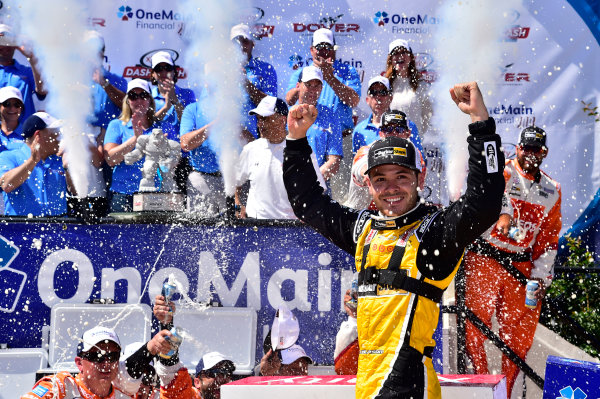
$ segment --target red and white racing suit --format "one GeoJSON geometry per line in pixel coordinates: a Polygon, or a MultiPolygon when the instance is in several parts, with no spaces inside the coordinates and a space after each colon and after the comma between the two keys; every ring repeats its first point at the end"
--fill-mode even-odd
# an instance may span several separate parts
{"type": "MultiPolygon", "coordinates": [[[[517,241],[499,233],[495,225],[489,228],[466,254],[464,260],[466,279],[466,305],[490,328],[492,315],[496,312],[500,336],[517,355],[524,359],[532,344],[541,309],[541,300],[536,309],[525,308],[525,286],[514,277],[521,272],[520,279],[542,279],[547,288],[551,283],[561,224],[561,191],[558,183],[542,172],[536,177],[526,174],[515,159],[507,161],[504,173],[506,183],[505,194],[509,200],[502,212],[512,215],[514,224],[518,226],[523,238],[517,241]],[[519,272],[509,271],[501,262],[512,264],[519,272]]],[[[488,374],[487,360],[484,346],[485,336],[468,321],[466,327],[467,352],[478,374],[488,374]]],[[[509,398],[519,370],[507,357],[502,356],[502,372],[506,375],[509,398]]]]}
{"type": "Polygon", "coordinates": [[[101,397],[91,392],[84,384],[79,374],[76,378],[67,372],[60,372],[54,375],[44,377],[37,382],[31,391],[21,396],[21,399],[74,399],[78,398],[89,399],[123,399],[131,397],[113,388],[109,396],[101,397]]]}

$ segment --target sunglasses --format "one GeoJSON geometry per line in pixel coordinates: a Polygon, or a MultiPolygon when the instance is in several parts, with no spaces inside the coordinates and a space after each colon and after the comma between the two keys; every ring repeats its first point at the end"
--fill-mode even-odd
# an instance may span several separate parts
{"type": "Polygon", "coordinates": [[[223,376],[230,377],[233,375],[233,371],[229,368],[219,368],[217,369],[212,369],[204,371],[204,372],[207,376],[211,378],[215,378],[219,376],[223,376]]]}
{"type": "Polygon", "coordinates": [[[372,90],[374,91],[369,91],[369,95],[372,96],[386,96],[390,93],[386,90],[372,90]]]}
{"type": "Polygon", "coordinates": [[[23,106],[23,104],[19,101],[8,101],[8,100],[2,103],[1,102],[2,106],[9,108],[7,107],[22,108],[23,106]]]}
{"type": "Polygon", "coordinates": [[[144,99],[149,99],[150,97],[149,93],[145,92],[137,93],[132,92],[127,94],[127,95],[130,100],[144,99]]]}
{"type": "Polygon", "coordinates": [[[395,133],[393,132],[400,134],[400,133],[404,133],[408,131],[406,128],[406,127],[399,125],[389,125],[385,126],[382,126],[381,129],[383,132],[388,133],[395,133]]]}
{"type": "Polygon", "coordinates": [[[520,146],[522,150],[522,151],[536,154],[540,153],[543,151],[543,147],[528,145],[522,145],[520,146]]]}
{"type": "Polygon", "coordinates": [[[101,363],[106,362],[113,363],[118,361],[120,357],[120,352],[116,351],[114,352],[87,352],[80,354],[81,358],[94,363],[101,363]]]}
{"type": "Polygon", "coordinates": [[[170,72],[174,70],[175,69],[173,65],[165,64],[160,64],[153,69],[153,70],[158,73],[163,72],[163,71],[170,72]]]}
{"type": "Polygon", "coordinates": [[[325,43],[320,43],[315,46],[315,48],[317,51],[328,50],[330,51],[334,49],[334,48],[331,44],[325,43]]]}

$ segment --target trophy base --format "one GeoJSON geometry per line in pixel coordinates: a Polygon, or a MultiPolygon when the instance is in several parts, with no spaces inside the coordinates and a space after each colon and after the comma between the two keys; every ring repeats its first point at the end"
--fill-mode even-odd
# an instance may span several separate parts
{"type": "Polygon", "coordinates": [[[180,193],[156,192],[139,192],[134,194],[133,199],[133,212],[146,211],[160,211],[183,212],[185,209],[185,204],[184,195],[180,193]]]}

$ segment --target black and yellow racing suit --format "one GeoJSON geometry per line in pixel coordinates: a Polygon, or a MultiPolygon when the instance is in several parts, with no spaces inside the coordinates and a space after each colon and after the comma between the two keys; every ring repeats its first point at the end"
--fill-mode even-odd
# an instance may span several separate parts
{"type": "Polygon", "coordinates": [[[355,254],[356,267],[359,274],[358,329],[360,351],[356,390],[356,398],[441,398],[440,387],[432,366],[431,357],[436,342],[431,338],[438,323],[440,297],[453,278],[466,246],[480,235],[498,219],[501,207],[504,184],[503,170],[504,160],[499,136],[495,134],[494,119],[469,124],[469,169],[466,192],[460,199],[443,209],[421,202],[413,209],[400,217],[384,218],[365,211],[356,211],[339,205],[323,193],[310,160],[311,149],[306,139],[287,140],[283,166],[284,180],[290,202],[296,215],[345,251],[355,254]],[[497,154],[489,152],[494,146],[497,154]]]}

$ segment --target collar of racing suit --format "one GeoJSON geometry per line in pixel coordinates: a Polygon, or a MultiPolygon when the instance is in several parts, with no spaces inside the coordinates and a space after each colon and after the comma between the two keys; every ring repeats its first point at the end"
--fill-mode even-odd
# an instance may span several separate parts
{"type": "Polygon", "coordinates": [[[375,230],[386,230],[397,229],[420,220],[427,213],[427,207],[424,206],[419,199],[417,205],[412,209],[401,216],[389,217],[384,216],[380,213],[371,217],[372,219],[371,228],[375,230]]]}

